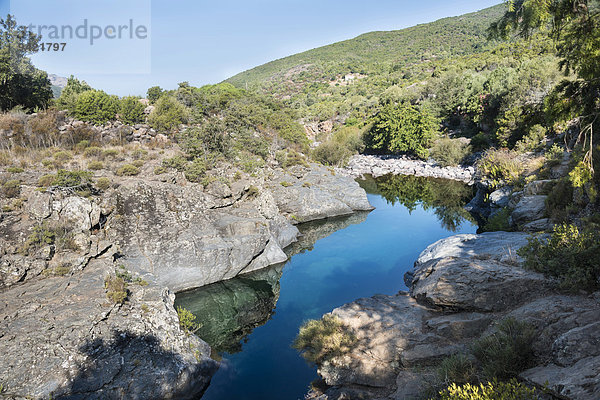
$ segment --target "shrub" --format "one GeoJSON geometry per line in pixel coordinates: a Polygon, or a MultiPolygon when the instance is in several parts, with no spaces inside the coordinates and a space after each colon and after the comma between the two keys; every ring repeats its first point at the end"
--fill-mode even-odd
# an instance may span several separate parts
{"type": "Polygon", "coordinates": [[[546,199],[546,208],[551,219],[557,222],[565,222],[568,218],[570,206],[573,204],[573,198],[574,190],[569,179],[564,178],[556,181],[546,199]]]}
{"type": "Polygon", "coordinates": [[[236,162],[236,165],[246,172],[251,173],[264,166],[266,164],[262,158],[247,151],[241,151],[238,155],[236,162]]]}
{"type": "Polygon", "coordinates": [[[463,385],[458,385],[454,383],[440,393],[440,400],[538,400],[539,398],[535,389],[531,389],[516,381],[516,379],[513,379],[508,382],[499,382],[495,380],[484,384],[472,385],[468,383],[463,385]]]}
{"type": "Polygon", "coordinates": [[[161,97],[163,93],[163,89],[158,86],[152,86],[154,87],[150,87],[147,91],[147,97],[149,101],[153,104],[161,97]]]}
{"type": "Polygon", "coordinates": [[[178,128],[180,124],[184,123],[187,119],[187,113],[185,107],[172,97],[168,96],[162,96],[157,100],[155,108],[149,116],[148,121],[150,126],[159,132],[166,133],[178,128]]]}
{"type": "Polygon", "coordinates": [[[520,162],[516,158],[517,154],[507,150],[490,150],[477,162],[477,167],[483,178],[491,181],[492,188],[496,188],[504,183],[515,183],[524,169],[520,162]]]}
{"type": "Polygon", "coordinates": [[[101,157],[103,154],[103,150],[99,147],[95,146],[91,146],[86,148],[83,153],[84,157],[88,158],[95,157],[101,157]]]}
{"type": "Polygon", "coordinates": [[[19,196],[20,194],[21,186],[21,182],[18,180],[7,180],[2,186],[2,195],[7,198],[14,198],[19,196]]]}
{"type": "Polygon", "coordinates": [[[110,179],[105,177],[101,177],[96,181],[96,185],[95,186],[99,189],[104,191],[111,187],[111,183],[110,179]]]}
{"type": "Polygon", "coordinates": [[[438,377],[447,384],[452,383],[462,384],[471,383],[476,380],[476,370],[474,364],[468,356],[464,354],[455,354],[445,358],[442,361],[437,369],[438,377]]]}
{"type": "Polygon", "coordinates": [[[120,104],[119,116],[122,122],[129,125],[133,125],[139,123],[145,122],[145,116],[144,112],[145,108],[144,104],[141,103],[139,97],[129,96],[121,99],[120,104]]]}
{"type": "Polygon", "coordinates": [[[92,173],[89,171],[84,171],[78,170],[70,171],[62,169],[57,172],[51,185],[66,188],[70,188],[79,186],[87,184],[91,182],[92,173]]]}
{"type": "Polygon", "coordinates": [[[104,164],[100,161],[92,161],[88,163],[87,168],[90,170],[100,170],[104,168],[104,164]]]}
{"type": "Polygon", "coordinates": [[[155,175],[159,175],[163,174],[167,172],[167,169],[165,167],[161,166],[154,168],[154,173],[155,175]]]}
{"type": "Polygon", "coordinates": [[[489,379],[497,378],[500,379],[509,379],[515,377],[521,372],[530,367],[533,356],[532,343],[536,336],[535,331],[530,325],[524,322],[520,322],[512,318],[508,318],[500,322],[495,333],[477,340],[473,345],[472,349],[473,353],[480,363],[485,377],[489,379]]]}
{"type": "Polygon", "coordinates": [[[342,144],[334,141],[327,141],[318,146],[317,148],[312,151],[312,158],[316,161],[321,163],[325,165],[334,166],[340,166],[344,165],[352,154],[349,149],[345,148],[342,144]]]}
{"type": "Polygon", "coordinates": [[[119,176],[134,176],[139,174],[140,170],[135,166],[131,164],[126,164],[117,169],[116,174],[119,176]]]}
{"type": "Polygon", "coordinates": [[[531,237],[528,244],[519,250],[519,254],[525,259],[524,267],[558,278],[562,287],[567,290],[576,291],[583,289],[593,291],[600,287],[600,233],[595,229],[591,228],[581,231],[574,225],[563,224],[555,226],[553,232],[547,241],[536,237],[531,237]]]}
{"type": "Polygon", "coordinates": [[[172,168],[180,172],[185,171],[185,170],[187,166],[188,162],[185,157],[179,155],[170,158],[164,159],[162,162],[162,166],[166,168],[172,168]]]}
{"type": "Polygon", "coordinates": [[[312,320],[305,323],[300,327],[299,333],[293,343],[293,347],[301,352],[302,356],[310,363],[320,364],[334,357],[342,355],[350,351],[356,342],[356,338],[352,332],[335,316],[331,315],[326,315],[319,320],[312,320]]]}
{"type": "Polygon", "coordinates": [[[509,222],[509,218],[512,212],[511,208],[505,207],[493,215],[489,217],[482,228],[482,232],[505,231],[511,231],[511,226],[509,222]]]}
{"type": "Polygon", "coordinates": [[[109,158],[113,159],[117,157],[119,155],[119,151],[115,149],[106,149],[102,151],[102,157],[105,158],[109,158]]]}
{"type": "Polygon", "coordinates": [[[443,166],[455,166],[461,164],[471,152],[471,147],[459,139],[443,138],[436,141],[434,145],[430,150],[430,156],[443,166]]]}
{"type": "Polygon", "coordinates": [[[177,309],[177,313],[179,320],[180,328],[188,334],[197,332],[202,326],[201,323],[196,322],[196,316],[188,310],[178,305],[177,309]]]}
{"type": "Polygon", "coordinates": [[[6,171],[10,173],[20,173],[24,172],[24,169],[20,167],[17,167],[13,166],[8,168],[7,169],[6,171]]]}
{"type": "Polygon", "coordinates": [[[211,118],[200,127],[189,129],[184,132],[180,135],[180,140],[185,151],[190,157],[200,157],[210,153],[218,153],[227,156],[231,155],[232,142],[224,124],[217,118],[211,118]]]}
{"type": "Polygon", "coordinates": [[[138,168],[140,168],[145,165],[145,161],[143,160],[141,160],[137,159],[139,160],[134,160],[131,164],[138,168]]]}
{"type": "Polygon", "coordinates": [[[91,142],[96,140],[97,132],[93,128],[86,124],[81,125],[69,127],[66,133],[62,135],[61,145],[77,149],[78,146],[84,148],[91,142]]]}
{"type": "Polygon", "coordinates": [[[551,167],[559,165],[562,162],[563,158],[563,154],[564,152],[562,147],[557,144],[554,144],[546,151],[545,156],[546,160],[546,164],[551,167]]]}
{"type": "Polygon", "coordinates": [[[293,184],[287,181],[284,181],[280,182],[280,185],[284,187],[288,187],[293,186],[293,184]]]}
{"type": "Polygon", "coordinates": [[[303,156],[299,153],[292,149],[286,151],[282,150],[277,152],[275,157],[277,162],[284,168],[288,168],[292,166],[297,165],[308,167],[309,165],[303,156]]]}
{"type": "Polygon", "coordinates": [[[102,91],[94,90],[89,90],[80,94],[77,100],[75,111],[75,116],[80,120],[93,123],[98,125],[102,125],[111,120],[114,120],[119,108],[118,101],[115,97],[109,95],[102,91]]]}
{"type": "Polygon", "coordinates": [[[47,224],[43,224],[34,227],[32,233],[28,237],[22,248],[22,252],[26,254],[30,252],[31,250],[35,250],[47,245],[51,245],[55,243],[56,235],[55,231],[51,229],[50,230],[47,224]]]}
{"type": "Polygon", "coordinates": [[[546,136],[547,130],[542,126],[538,124],[532,126],[528,133],[520,140],[516,143],[515,148],[518,152],[534,151],[538,150],[543,146],[543,142],[546,136]]]}
{"type": "Polygon", "coordinates": [[[192,182],[200,182],[204,176],[206,171],[206,165],[201,159],[196,159],[186,167],[185,171],[185,175],[186,179],[192,182]]]}
{"type": "Polygon", "coordinates": [[[59,151],[53,154],[54,161],[55,160],[59,162],[63,162],[71,160],[73,156],[72,155],[69,151],[59,151]]]}
{"type": "Polygon", "coordinates": [[[127,283],[121,277],[111,276],[107,276],[105,280],[105,288],[107,291],[107,297],[112,303],[117,304],[122,304],[127,300],[128,294],[127,283]]]}
{"type": "Polygon", "coordinates": [[[55,175],[47,174],[48,175],[44,175],[38,179],[38,186],[43,187],[47,187],[51,186],[54,181],[55,177],[55,175]]]}

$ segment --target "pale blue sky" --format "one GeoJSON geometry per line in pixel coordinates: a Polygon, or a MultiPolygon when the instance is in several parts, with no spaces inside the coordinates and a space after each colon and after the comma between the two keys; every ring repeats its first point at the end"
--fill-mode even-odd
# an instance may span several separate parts
{"type": "Polygon", "coordinates": [[[66,77],[71,73],[87,81],[94,87],[119,95],[137,94],[142,96],[148,87],[158,84],[164,88],[175,88],[178,82],[187,81],[196,86],[221,81],[237,73],[272,60],[313,48],[354,37],[363,33],[376,30],[395,30],[445,17],[463,14],[498,4],[500,0],[424,0],[420,1],[376,0],[369,2],[354,0],[225,0],[219,1],[185,0],[0,0],[0,15],[5,16],[11,9],[19,23],[34,23],[38,25],[82,24],[84,19],[105,29],[110,25],[126,24],[131,18],[135,24],[148,25],[148,36],[144,39],[98,40],[91,47],[87,40],[69,40],[65,52],[49,53],[32,57],[37,67],[66,77]]]}

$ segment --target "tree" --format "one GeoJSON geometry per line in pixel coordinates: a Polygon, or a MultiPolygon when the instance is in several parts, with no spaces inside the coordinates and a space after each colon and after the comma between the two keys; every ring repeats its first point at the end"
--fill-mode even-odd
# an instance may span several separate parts
{"type": "Polygon", "coordinates": [[[434,118],[427,112],[407,103],[403,103],[398,106],[390,104],[384,106],[378,114],[373,118],[373,124],[366,137],[368,148],[378,151],[396,153],[404,152],[412,154],[420,158],[426,158],[428,154],[427,150],[431,141],[435,136],[436,128],[436,124],[434,118]]]}
{"type": "Polygon", "coordinates": [[[144,104],[141,103],[139,98],[134,96],[129,96],[122,99],[120,103],[120,109],[119,114],[121,121],[127,124],[131,125],[144,122],[145,118],[144,112],[145,108],[144,104]]]}
{"type": "Polygon", "coordinates": [[[154,87],[150,87],[147,91],[147,97],[151,104],[153,104],[162,96],[164,92],[162,88],[158,86],[152,86],[154,87]]]}
{"type": "Polygon", "coordinates": [[[600,103],[596,100],[600,97],[600,0],[552,0],[542,1],[520,0],[507,0],[508,10],[501,19],[490,26],[490,36],[507,37],[514,32],[523,37],[529,38],[538,31],[550,37],[555,42],[557,54],[561,59],[559,64],[566,74],[574,72],[579,79],[564,81],[557,86],[550,98],[556,101],[549,105],[552,117],[566,119],[579,117],[581,127],[579,141],[586,150],[584,161],[593,173],[593,163],[592,156],[594,136],[594,130],[599,128],[600,103]]]}
{"type": "Polygon", "coordinates": [[[154,109],[149,116],[149,122],[150,126],[157,130],[157,131],[167,133],[177,128],[181,124],[187,120],[187,109],[174,98],[170,96],[161,96],[158,100],[154,109]]]}
{"type": "Polygon", "coordinates": [[[78,119],[100,125],[114,119],[119,108],[118,100],[114,97],[109,95],[102,91],[95,90],[84,91],[79,97],[75,109],[75,115],[78,119]]]}
{"type": "Polygon", "coordinates": [[[28,30],[26,26],[18,26],[16,21],[10,14],[4,19],[0,19],[0,110],[7,110],[19,105],[30,110],[37,108],[46,108],[50,100],[53,96],[50,82],[45,72],[37,69],[33,66],[27,56],[37,51],[39,41],[41,37],[28,30]]]}
{"type": "Polygon", "coordinates": [[[67,84],[61,92],[60,97],[55,101],[55,105],[60,109],[67,110],[71,113],[74,113],[77,103],[79,96],[84,92],[89,91],[94,89],[84,81],[80,81],[72,75],[67,79],[67,84]]]}

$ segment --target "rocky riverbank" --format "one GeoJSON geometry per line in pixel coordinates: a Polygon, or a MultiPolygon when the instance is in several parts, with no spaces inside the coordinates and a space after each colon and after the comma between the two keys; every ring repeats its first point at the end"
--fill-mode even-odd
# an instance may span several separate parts
{"type": "Polygon", "coordinates": [[[439,387],[436,369],[442,359],[452,354],[467,352],[474,341],[495,331],[500,320],[511,317],[529,324],[535,329],[534,365],[520,374],[520,378],[539,388],[547,384],[550,392],[560,398],[593,400],[600,397],[600,334],[597,328],[600,323],[600,293],[573,295],[566,295],[557,290],[555,282],[540,274],[521,269],[516,250],[527,242],[524,233],[493,232],[480,235],[459,235],[438,241],[423,251],[406,278],[410,291],[391,296],[380,295],[355,301],[331,311],[357,337],[357,344],[348,352],[319,364],[319,373],[330,387],[324,394],[312,393],[312,397],[322,399],[357,399],[361,398],[400,399],[416,398],[439,387]]]}
{"type": "Polygon", "coordinates": [[[55,187],[40,191],[37,187],[38,175],[25,172],[19,174],[23,207],[3,212],[0,222],[2,264],[0,268],[0,317],[1,385],[7,398],[177,398],[195,398],[205,390],[218,364],[209,358],[210,348],[201,340],[181,329],[173,304],[175,292],[223,280],[287,260],[283,248],[293,242],[298,234],[296,223],[372,209],[363,190],[352,179],[313,164],[309,167],[294,166],[285,171],[265,169],[259,176],[225,183],[215,180],[205,186],[188,182],[174,173],[154,177],[120,177],[104,190],[91,190],[84,194],[55,187]],[[111,277],[121,279],[126,286],[119,288],[127,300],[123,302],[112,294],[111,277]]]}
{"type": "Polygon", "coordinates": [[[443,167],[435,163],[412,159],[407,157],[391,156],[359,155],[355,155],[350,158],[347,167],[337,170],[347,175],[356,178],[366,175],[371,175],[376,178],[387,174],[408,175],[456,180],[468,183],[473,183],[475,179],[475,168],[471,166],[467,167],[458,166],[456,167],[443,167]]]}

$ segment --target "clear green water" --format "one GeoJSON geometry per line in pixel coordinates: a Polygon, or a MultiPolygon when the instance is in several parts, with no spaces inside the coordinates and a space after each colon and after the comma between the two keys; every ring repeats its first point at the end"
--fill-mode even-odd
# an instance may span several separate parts
{"type": "Polygon", "coordinates": [[[470,188],[454,182],[408,177],[386,177],[362,182],[375,211],[306,225],[299,227],[304,235],[301,241],[287,250],[292,256],[288,262],[256,273],[177,295],[176,303],[192,311],[204,325],[197,334],[209,343],[222,359],[222,364],[202,399],[214,400],[221,399],[275,400],[302,399],[312,381],[318,378],[315,368],[307,364],[290,345],[303,321],[320,317],[334,308],[356,299],[380,293],[391,294],[407,289],[403,281],[403,274],[411,268],[417,256],[426,246],[439,239],[458,233],[475,233],[476,227],[461,208],[473,196],[470,188]]]}

